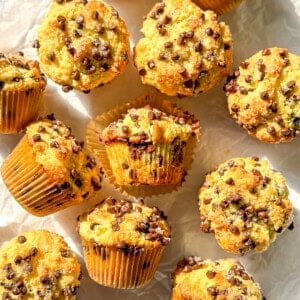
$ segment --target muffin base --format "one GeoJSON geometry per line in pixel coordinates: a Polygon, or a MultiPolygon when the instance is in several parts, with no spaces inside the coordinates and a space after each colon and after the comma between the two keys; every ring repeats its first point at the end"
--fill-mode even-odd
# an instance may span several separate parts
{"type": "Polygon", "coordinates": [[[146,285],[154,276],[163,252],[164,248],[163,246],[149,249],[135,253],[128,253],[116,248],[97,245],[92,241],[82,240],[84,259],[89,275],[93,280],[102,285],[114,288],[127,289],[140,287],[146,285]]]}
{"type": "Polygon", "coordinates": [[[39,89],[34,89],[30,91],[0,91],[0,133],[8,134],[20,132],[23,129],[31,122],[37,119],[41,105],[42,101],[42,97],[43,90],[39,89]]]}

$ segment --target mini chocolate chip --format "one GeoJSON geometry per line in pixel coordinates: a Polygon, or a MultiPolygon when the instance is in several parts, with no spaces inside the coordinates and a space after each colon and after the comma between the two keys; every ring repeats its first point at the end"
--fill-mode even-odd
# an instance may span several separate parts
{"type": "Polygon", "coordinates": [[[17,255],[14,259],[15,264],[20,264],[22,261],[22,257],[19,255],[17,255]]]}
{"type": "Polygon", "coordinates": [[[37,39],[33,41],[32,47],[35,48],[40,48],[40,46],[39,39],[38,41],[37,39]]]}
{"type": "Polygon", "coordinates": [[[55,54],[52,50],[52,52],[50,52],[47,54],[47,58],[51,61],[53,62],[55,59],[55,54]]]}
{"type": "Polygon", "coordinates": [[[263,49],[262,52],[263,57],[264,56],[272,54],[271,53],[270,49],[266,48],[268,49],[263,49]]]}
{"type": "Polygon", "coordinates": [[[67,258],[65,257],[70,257],[70,251],[67,249],[62,249],[60,250],[61,256],[67,258]]]}
{"type": "Polygon", "coordinates": [[[41,135],[39,134],[35,134],[35,136],[34,134],[32,138],[34,142],[38,142],[41,141],[41,135]]]}
{"type": "Polygon", "coordinates": [[[32,256],[36,256],[38,252],[38,249],[35,247],[33,247],[29,249],[29,255],[32,256]]]}
{"type": "Polygon", "coordinates": [[[266,91],[265,91],[261,93],[260,96],[262,100],[268,100],[269,98],[270,97],[268,92],[266,91]]]}
{"type": "Polygon", "coordinates": [[[208,36],[212,36],[214,33],[213,29],[209,27],[207,28],[206,28],[205,32],[207,35],[208,36]]]}
{"type": "Polygon", "coordinates": [[[24,243],[25,243],[27,239],[25,238],[27,237],[20,235],[22,236],[18,236],[18,238],[17,238],[19,243],[23,244],[24,243]]]}
{"type": "Polygon", "coordinates": [[[91,17],[93,20],[97,20],[99,17],[99,15],[98,11],[93,11],[91,17]]]}
{"type": "Polygon", "coordinates": [[[214,271],[209,270],[209,271],[206,272],[206,274],[207,278],[212,279],[216,276],[216,272],[214,271]]]}
{"type": "Polygon", "coordinates": [[[164,47],[167,49],[172,48],[173,44],[173,42],[169,41],[168,41],[164,43],[164,47]]]}
{"type": "Polygon", "coordinates": [[[50,142],[50,147],[53,148],[59,148],[59,144],[58,141],[54,140],[50,142]]]}
{"type": "Polygon", "coordinates": [[[68,92],[72,90],[74,88],[68,85],[64,85],[63,87],[62,85],[62,89],[64,92],[68,92]]]}
{"type": "Polygon", "coordinates": [[[179,60],[180,56],[177,52],[175,52],[171,54],[171,58],[174,62],[175,61],[179,60]]]}
{"type": "Polygon", "coordinates": [[[212,296],[217,296],[218,292],[217,294],[217,288],[212,286],[213,287],[208,287],[207,290],[208,294],[212,296]]]}
{"type": "Polygon", "coordinates": [[[188,80],[184,82],[184,86],[189,89],[193,88],[194,84],[193,80],[189,79],[191,80],[188,80]]]}
{"type": "Polygon", "coordinates": [[[197,52],[201,52],[203,48],[203,46],[201,42],[202,41],[199,41],[195,43],[195,51],[197,52]]]}
{"type": "Polygon", "coordinates": [[[0,89],[3,89],[5,84],[5,82],[1,81],[0,82],[0,89]]]}
{"type": "Polygon", "coordinates": [[[292,222],[288,227],[289,230],[293,230],[294,228],[294,222],[292,222]]]}
{"type": "Polygon", "coordinates": [[[228,178],[225,182],[226,182],[226,184],[230,185],[234,185],[234,180],[232,178],[228,178]]]}
{"type": "Polygon", "coordinates": [[[142,68],[138,70],[139,75],[143,76],[146,75],[147,71],[146,73],[146,69],[142,68]]]}
{"type": "Polygon", "coordinates": [[[267,131],[270,135],[274,136],[276,133],[276,131],[274,127],[273,126],[269,126],[267,127],[267,131]]]}

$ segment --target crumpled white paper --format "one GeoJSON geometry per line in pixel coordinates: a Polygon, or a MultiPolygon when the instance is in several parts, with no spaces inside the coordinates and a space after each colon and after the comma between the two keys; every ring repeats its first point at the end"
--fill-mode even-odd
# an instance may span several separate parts
{"type": "MultiPolygon", "coordinates": [[[[257,155],[270,161],[273,167],[285,175],[290,191],[290,197],[295,207],[295,230],[284,232],[268,250],[260,254],[255,253],[236,258],[240,259],[247,269],[260,284],[267,299],[277,300],[282,299],[295,300],[300,298],[300,259],[298,253],[300,247],[299,218],[300,198],[300,138],[287,144],[274,145],[265,144],[248,136],[229,116],[225,96],[221,84],[210,91],[196,97],[174,99],[177,103],[196,115],[201,121],[202,135],[195,153],[195,160],[183,186],[174,193],[146,199],[147,205],[156,205],[165,211],[172,226],[172,240],[165,252],[153,281],[143,288],[130,290],[120,290],[103,287],[97,284],[90,279],[84,266],[80,241],[75,229],[77,216],[98,201],[110,195],[121,197],[107,181],[95,200],[65,210],[47,217],[39,218],[30,215],[18,205],[8,191],[0,177],[0,245],[23,231],[45,228],[63,235],[69,244],[77,253],[82,265],[84,275],[78,295],[78,300],[115,299],[131,300],[141,298],[145,300],[170,299],[171,292],[170,275],[179,260],[185,256],[194,255],[214,259],[233,256],[223,251],[217,244],[212,234],[205,234],[200,231],[197,198],[198,187],[203,183],[204,175],[217,164],[233,157],[257,155]]],[[[237,9],[221,17],[230,26],[234,40],[234,62],[235,66],[261,49],[274,46],[287,47],[293,53],[300,55],[300,0],[246,0],[237,9]]],[[[85,136],[85,128],[90,119],[122,102],[135,98],[150,88],[143,86],[131,60],[125,72],[111,83],[88,94],[72,91],[67,94],[62,92],[60,87],[49,80],[45,93],[45,113],[55,113],[56,117],[71,127],[74,134],[83,140],[85,136]]],[[[37,58],[36,51],[31,46],[39,26],[50,4],[51,0],[0,0],[0,52],[10,52],[23,51],[26,57],[37,58]]],[[[144,16],[154,4],[154,0],[106,0],[119,11],[120,15],[126,22],[131,34],[132,47],[141,35],[140,30],[144,16]]],[[[23,135],[0,135],[0,164],[13,149],[23,135]]]]}

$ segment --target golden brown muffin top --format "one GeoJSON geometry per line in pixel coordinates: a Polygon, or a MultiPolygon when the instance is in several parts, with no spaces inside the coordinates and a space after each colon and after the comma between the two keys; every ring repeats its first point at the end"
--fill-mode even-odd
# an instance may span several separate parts
{"type": "Polygon", "coordinates": [[[51,114],[45,118],[35,122],[28,126],[26,130],[28,143],[31,145],[34,157],[37,163],[41,164],[48,175],[54,182],[57,182],[57,193],[68,190],[70,198],[75,199],[83,200],[88,198],[95,194],[101,187],[102,172],[98,163],[95,158],[88,153],[83,147],[83,143],[76,139],[71,133],[71,129],[58,120],[51,114]]]}
{"type": "Polygon", "coordinates": [[[285,182],[285,179],[281,173],[273,170],[267,160],[261,160],[256,157],[247,157],[243,158],[235,158],[222,163],[206,176],[205,181],[199,191],[199,201],[201,221],[201,229],[205,232],[213,232],[220,246],[225,250],[232,253],[241,254],[245,253],[251,250],[255,250],[259,252],[266,250],[272,242],[276,239],[277,235],[290,226],[293,220],[293,209],[292,204],[288,197],[289,192],[285,182]]]}
{"type": "Polygon", "coordinates": [[[258,284],[254,282],[253,278],[247,274],[243,265],[237,260],[230,258],[221,259],[214,261],[208,259],[204,260],[199,257],[192,256],[179,262],[176,269],[172,275],[173,290],[172,291],[172,300],[179,300],[183,299],[196,300],[209,300],[214,299],[218,300],[229,299],[236,300],[240,299],[249,300],[262,300],[263,298],[258,284]]]}
{"type": "Polygon", "coordinates": [[[109,197],[101,202],[92,209],[83,214],[79,218],[79,224],[78,231],[81,237],[86,240],[93,241],[97,245],[116,248],[129,253],[143,251],[145,247],[149,247],[153,248],[167,245],[170,241],[170,227],[163,212],[156,207],[151,208],[145,205],[142,199],[137,202],[132,202],[125,199],[117,200],[112,197],[109,197]]]}
{"type": "Polygon", "coordinates": [[[64,91],[68,91],[73,88],[78,89],[83,91],[87,91],[109,82],[116,76],[122,72],[128,63],[130,49],[129,34],[125,23],[120,17],[117,11],[109,5],[102,1],[96,0],[83,1],[81,0],[73,0],[69,1],[53,1],[49,11],[38,32],[38,39],[35,44],[38,49],[38,55],[43,69],[47,75],[56,82],[62,85],[64,91]]]}
{"type": "Polygon", "coordinates": [[[0,248],[0,291],[1,299],[22,299],[26,300],[43,299],[56,299],[60,300],[67,299],[75,299],[77,290],[79,286],[81,277],[80,265],[75,254],[69,247],[61,236],[46,230],[35,230],[37,231],[26,232],[21,234],[7,242],[0,248]]]}
{"type": "Polygon", "coordinates": [[[132,108],[120,119],[112,123],[102,131],[101,139],[107,144],[114,142],[125,142],[131,144],[147,144],[170,143],[178,138],[182,141],[187,141],[192,136],[199,136],[199,121],[194,118],[194,116],[186,112],[179,116],[168,115],[165,113],[148,105],[141,108],[132,108]]]}
{"type": "Polygon", "coordinates": [[[224,88],[228,97],[228,105],[230,113],[240,126],[246,129],[249,134],[264,142],[287,142],[300,135],[300,57],[291,53],[287,49],[274,47],[260,51],[248,59],[240,63],[239,67],[229,79],[224,88]]]}
{"type": "Polygon", "coordinates": [[[25,59],[22,52],[15,54],[8,54],[0,53],[0,91],[25,91],[29,93],[35,88],[44,89],[46,85],[46,81],[45,76],[41,73],[38,62],[34,60],[25,59]]]}
{"type": "Polygon", "coordinates": [[[152,85],[162,92],[170,96],[179,95],[189,95],[198,94],[206,91],[220,82],[223,77],[229,74],[232,63],[232,38],[228,27],[222,22],[218,22],[216,14],[212,11],[204,11],[190,0],[165,0],[161,2],[156,3],[147,16],[143,24],[142,32],[145,36],[137,42],[134,53],[134,61],[144,84],[152,85]]]}

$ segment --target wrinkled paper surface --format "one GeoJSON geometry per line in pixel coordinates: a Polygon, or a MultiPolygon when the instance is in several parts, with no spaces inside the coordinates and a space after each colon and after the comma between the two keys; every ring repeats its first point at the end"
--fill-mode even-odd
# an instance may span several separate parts
{"type": "MultiPolygon", "coordinates": [[[[214,259],[234,256],[223,251],[217,244],[212,234],[202,233],[199,229],[199,219],[197,201],[198,188],[203,182],[205,173],[211,170],[215,165],[233,157],[254,155],[268,159],[273,167],[285,175],[295,210],[295,229],[291,231],[287,230],[263,254],[252,253],[241,257],[237,256],[260,285],[266,298],[274,300],[285,299],[293,300],[300,299],[300,259],[298,254],[300,247],[300,218],[299,214],[300,188],[300,138],[286,144],[265,144],[247,135],[245,131],[238,127],[228,113],[225,94],[222,90],[223,82],[208,92],[199,96],[173,100],[178,104],[193,113],[200,119],[202,130],[201,138],[195,152],[195,160],[182,187],[175,192],[162,196],[156,196],[146,200],[147,205],[156,205],[164,210],[172,227],[172,241],[166,249],[154,279],[144,288],[129,290],[116,290],[98,285],[90,279],[84,266],[79,236],[75,231],[76,217],[88,207],[110,195],[120,197],[119,193],[106,181],[95,199],[86,203],[75,206],[47,217],[40,218],[32,216],[19,206],[8,191],[0,177],[0,244],[25,231],[43,228],[62,234],[77,254],[81,262],[84,275],[78,295],[78,300],[115,299],[132,300],[141,298],[145,300],[170,299],[171,292],[170,275],[179,260],[185,256],[194,255],[214,259]]],[[[240,62],[262,49],[275,46],[286,47],[293,53],[300,55],[300,0],[245,0],[239,8],[221,17],[230,27],[234,38],[234,65],[238,66],[240,62]]],[[[72,131],[79,139],[84,139],[86,126],[90,119],[120,103],[133,99],[151,88],[142,85],[131,58],[130,63],[124,73],[109,84],[88,94],[72,91],[67,94],[62,92],[60,87],[49,79],[44,98],[46,113],[53,113],[66,124],[72,127],[72,131]]],[[[36,36],[36,32],[50,4],[50,0],[0,0],[0,52],[10,52],[23,51],[26,57],[37,58],[36,49],[32,49],[32,43],[36,36]]],[[[118,10],[120,15],[127,23],[131,36],[132,47],[141,36],[140,30],[144,16],[154,4],[154,0],[106,0],[118,10]]],[[[0,135],[0,164],[13,149],[23,135],[0,135]]]]}

